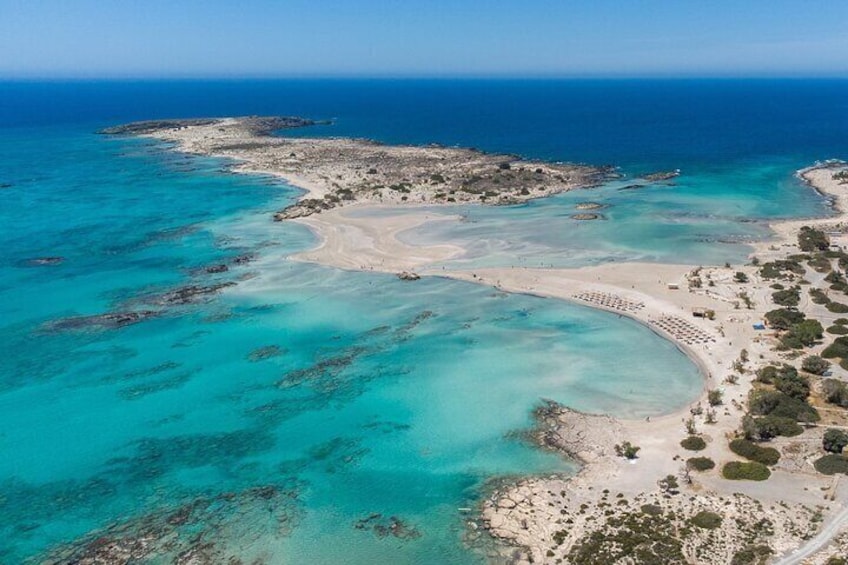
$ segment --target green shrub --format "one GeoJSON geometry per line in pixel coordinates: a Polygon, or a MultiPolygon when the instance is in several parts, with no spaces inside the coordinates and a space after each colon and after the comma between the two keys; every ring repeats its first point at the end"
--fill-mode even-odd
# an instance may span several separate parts
{"type": "Polygon", "coordinates": [[[848,325],[848,318],[839,318],[832,322],[836,325],[848,325]]]}
{"type": "Polygon", "coordinates": [[[821,273],[825,273],[831,271],[832,267],[831,262],[828,257],[821,254],[811,257],[807,264],[816,271],[821,273]]]}
{"type": "Polygon", "coordinates": [[[749,394],[749,408],[752,414],[763,416],[774,416],[793,419],[802,422],[814,422],[820,419],[817,411],[803,400],[786,394],[780,391],[754,390],[749,394]]]}
{"type": "Polygon", "coordinates": [[[831,289],[834,286],[844,286],[848,282],[842,273],[838,271],[831,271],[828,275],[824,277],[824,281],[832,284],[831,289]]]}
{"type": "Polygon", "coordinates": [[[848,330],[845,326],[839,325],[833,325],[828,327],[826,331],[830,334],[835,335],[844,335],[848,334],[848,330]]]}
{"type": "Polygon", "coordinates": [[[700,511],[689,520],[695,526],[704,529],[716,529],[722,524],[722,517],[718,514],[708,511],[700,511]]]}
{"type": "Polygon", "coordinates": [[[810,374],[820,375],[824,374],[830,367],[830,363],[819,356],[815,355],[811,355],[803,359],[802,364],[802,369],[810,374]]]}
{"type": "Polygon", "coordinates": [[[690,436],[681,441],[680,444],[684,449],[692,451],[700,451],[706,448],[706,443],[703,438],[694,435],[690,435],[690,436]]]}
{"type": "Polygon", "coordinates": [[[749,460],[758,462],[767,465],[774,465],[780,460],[780,454],[778,450],[770,447],[762,447],[746,439],[734,439],[729,445],[731,451],[749,460]]]}
{"type": "Polygon", "coordinates": [[[732,480],[749,480],[760,481],[767,480],[771,474],[770,470],[764,465],[760,463],[752,461],[746,462],[733,461],[725,464],[722,470],[722,474],[725,479],[732,480]]]}
{"type": "Polygon", "coordinates": [[[768,545],[759,545],[755,546],[749,546],[737,552],[732,558],[730,565],[764,565],[769,557],[773,554],[773,550],[768,545]]]}
{"type": "Polygon", "coordinates": [[[809,289],[809,294],[813,303],[822,305],[823,304],[827,304],[831,301],[826,294],[820,289],[814,288],[809,289]]]}
{"type": "Polygon", "coordinates": [[[785,260],[779,260],[763,264],[760,269],[760,274],[763,279],[774,279],[779,278],[783,279],[790,278],[792,274],[803,275],[805,270],[798,260],[788,258],[785,260]]]}
{"type": "Polygon", "coordinates": [[[652,504],[646,504],[641,506],[642,512],[648,515],[653,516],[660,516],[663,512],[662,508],[658,505],[652,504]]]}
{"type": "Polygon", "coordinates": [[[806,422],[817,421],[819,417],[815,409],[804,401],[787,395],[781,391],[760,389],[751,391],[749,395],[749,412],[755,416],[774,416],[792,419],[796,421],[806,422]]]}
{"type": "Polygon", "coordinates": [[[789,289],[777,291],[772,294],[772,299],[775,304],[787,307],[794,307],[798,305],[800,301],[799,287],[796,286],[789,289]]]}
{"type": "Polygon", "coordinates": [[[839,473],[848,474],[848,459],[847,459],[841,455],[834,454],[830,454],[822,457],[815,461],[814,464],[815,469],[819,472],[826,475],[833,475],[839,473]]]}
{"type": "Polygon", "coordinates": [[[758,381],[767,384],[771,384],[778,373],[778,367],[771,365],[767,365],[757,370],[756,377],[758,381]]]}
{"type": "Polygon", "coordinates": [[[805,320],[798,323],[791,325],[787,332],[781,338],[781,342],[786,348],[797,349],[813,346],[819,340],[823,337],[823,328],[820,322],[816,320],[805,320]]]}
{"type": "Polygon", "coordinates": [[[691,469],[701,472],[707,471],[715,468],[715,462],[711,459],[707,457],[695,457],[687,459],[687,466],[691,469]]]}
{"type": "Polygon", "coordinates": [[[848,313],[848,305],[836,302],[831,301],[826,305],[826,309],[831,312],[836,313],[848,313]]]}
{"type": "Polygon", "coordinates": [[[821,354],[821,357],[829,359],[830,358],[844,358],[848,357],[848,336],[837,337],[821,354]]]}
{"type": "Polygon", "coordinates": [[[846,445],[848,445],[848,433],[842,430],[831,428],[824,432],[822,444],[824,450],[832,453],[841,454],[846,445]]]}
{"type": "Polygon", "coordinates": [[[719,389],[710,389],[708,392],[708,402],[710,406],[717,406],[722,404],[723,400],[723,392],[719,389]]]}
{"type": "Polygon", "coordinates": [[[753,419],[753,424],[758,432],[757,438],[764,440],[779,436],[788,437],[793,437],[803,433],[803,429],[795,419],[770,415],[753,419]]]}

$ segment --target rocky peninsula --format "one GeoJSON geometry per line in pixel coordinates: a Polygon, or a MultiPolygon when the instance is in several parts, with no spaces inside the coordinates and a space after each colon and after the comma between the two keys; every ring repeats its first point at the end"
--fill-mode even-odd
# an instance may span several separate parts
{"type": "Polygon", "coordinates": [[[175,143],[179,151],[229,158],[238,162],[234,170],[276,175],[307,191],[300,201],[275,214],[275,220],[293,219],[359,203],[402,205],[409,204],[452,204],[457,203],[514,204],[579,188],[592,187],[614,175],[611,169],[582,165],[525,160],[513,155],[491,154],[472,149],[432,145],[422,146],[388,145],[365,139],[288,137],[274,133],[326,123],[291,117],[243,117],[237,118],[144,121],[105,129],[101,133],[113,135],[141,135],[175,143]]]}

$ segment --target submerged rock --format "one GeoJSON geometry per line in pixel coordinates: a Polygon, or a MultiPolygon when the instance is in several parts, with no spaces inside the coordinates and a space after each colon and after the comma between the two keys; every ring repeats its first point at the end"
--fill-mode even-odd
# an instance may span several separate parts
{"type": "Polygon", "coordinates": [[[251,254],[244,254],[235,257],[231,260],[232,264],[237,265],[243,265],[253,261],[255,259],[255,255],[251,254]]]}
{"type": "Polygon", "coordinates": [[[619,191],[634,190],[642,188],[643,188],[647,185],[635,183],[633,184],[629,184],[623,187],[616,189],[619,191]]]}
{"type": "Polygon", "coordinates": [[[237,285],[233,282],[225,282],[207,286],[193,285],[182,287],[176,289],[151,298],[148,302],[163,305],[183,305],[195,302],[201,298],[216,294],[223,289],[237,285]]]}
{"type": "Polygon", "coordinates": [[[225,264],[216,265],[208,266],[204,268],[204,272],[210,274],[214,274],[226,272],[229,270],[229,267],[225,264]]]}
{"type": "Polygon", "coordinates": [[[592,220],[603,219],[603,216],[601,214],[593,213],[577,213],[579,214],[574,214],[570,216],[573,220],[587,221],[592,220]]]}
{"type": "Polygon", "coordinates": [[[256,362],[268,359],[282,355],[284,353],[283,349],[276,345],[270,345],[254,349],[256,350],[251,351],[247,358],[251,362],[256,362]]]}
{"type": "Polygon", "coordinates": [[[160,316],[161,312],[150,310],[144,310],[140,311],[114,312],[104,314],[66,318],[54,322],[48,325],[48,329],[61,331],[91,328],[110,329],[117,329],[143,321],[152,317],[160,316]]]}
{"type": "Polygon", "coordinates": [[[374,513],[364,518],[360,519],[355,522],[353,527],[358,530],[370,530],[379,538],[384,538],[390,536],[403,540],[410,540],[420,538],[421,534],[417,528],[408,524],[402,519],[396,516],[393,516],[385,518],[381,513],[374,513]]]}
{"type": "Polygon", "coordinates": [[[43,257],[39,257],[26,260],[24,263],[27,266],[51,266],[60,264],[64,262],[64,257],[58,256],[47,256],[43,257]]]}
{"type": "Polygon", "coordinates": [[[242,563],[241,556],[245,547],[258,546],[265,541],[288,536],[299,520],[301,512],[298,489],[275,485],[261,485],[238,492],[224,492],[214,496],[196,498],[176,507],[167,508],[124,522],[116,524],[72,542],[55,548],[36,562],[43,563],[63,563],[81,565],[126,565],[132,563],[164,563],[205,565],[242,563]]]}

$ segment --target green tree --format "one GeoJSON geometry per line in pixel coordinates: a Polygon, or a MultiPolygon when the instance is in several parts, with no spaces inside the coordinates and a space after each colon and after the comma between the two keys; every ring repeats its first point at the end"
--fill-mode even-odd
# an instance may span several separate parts
{"type": "Polygon", "coordinates": [[[803,226],[800,230],[798,236],[798,243],[801,250],[807,253],[817,251],[825,251],[829,248],[830,242],[827,236],[823,231],[807,226],[803,226]]]}
{"type": "Polygon", "coordinates": [[[618,456],[623,457],[630,460],[637,458],[637,454],[640,449],[640,447],[632,445],[629,441],[625,441],[621,444],[616,444],[614,447],[615,451],[618,456]]]}
{"type": "Polygon", "coordinates": [[[804,314],[795,310],[791,310],[786,308],[779,309],[770,311],[765,314],[765,318],[771,327],[778,330],[787,330],[794,325],[802,321],[806,318],[804,314]]]}

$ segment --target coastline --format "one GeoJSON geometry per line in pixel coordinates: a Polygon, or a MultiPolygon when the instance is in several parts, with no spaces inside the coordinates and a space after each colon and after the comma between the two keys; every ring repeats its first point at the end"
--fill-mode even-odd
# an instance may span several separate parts
{"type": "MultiPolygon", "coordinates": [[[[482,523],[495,537],[516,547],[509,557],[518,563],[547,562],[554,547],[559,554],[575,546],[590,529],[588,516],[564,538],[553,527],[569,509],[593,502],[593,520],[600,516],[598,487],[653,504],[657,478],[680,472],[682,450],[677,442],[685,436],[682,421],[691,416],[689,405],[705,403],[708,388],[719,386],[744,347],[752,357],[766,354],[771,346],[751,327],[770,306],[768,284],[756,278],[757,269],[747,266],[731,268],[711,267],[702,270],[718,284],[711,290],[686,291],[699,266],[627,263],[570,269],[505,268],[447,271],[428,268],[429,264],[459,256],[464,250],[455,245],[417,246],[401,242],[396,235],[426,222],[456,220],[456,216],[426,212],[376,218],[356,218],[350,214],[370,208],[374,203],[359,203],[294,219],[307,226],[322,240],[319,246],[292,258],[347,269],[392,272],[413,271],[423,276],[440,276],[491,286],[504,291],[561,299],[632,318],[670,341],[694,361],[704,376],[704,387],[699,397],[680,409],[646,421],[613,418],[620,439],[635,438],[642,449],[636,464],[640,473],[628,472],[633,466],[611,452],[610,438],[590,436],[599,450],[583,458],[580,473],[570,478],[525,479],[482,502],[482,523]],[[739,310],[732,305],[739,291],[732,278],[735,271],[746,272],[754,281],[754,310],[739,310]],[[710,308],[716,312],[716,321],[691,318],[695,308],[710,308]],[[711,341],[687,344],[684,337],[704,333],[711,341]],[[680,324],[663,322],[672,319],[683,320],[695,330],[680,330],[680,324]]],[[[802,505],[808,518],[823,500],[819,491],[827,489],[830,478],[804,477],[813,488],[799,491],[790,473],[779,471],[765,484],[722,481],[715,473],[696,476],[691,488],[699,497],[699,507],[717,509],[727,496],[743,496],[733,503],[734,512],[756,514],[752,500],[769,505],[760,514],[782,515],[781,505],[787,500],[802,505]]],[[[805,168],[797,173],[810,186],[833,200],[836,217],[770,222],[775,238],[753,245],[758,258],[785,257],[800,226],[842,227],[848,207],[848,197],[825,178],[831,164],[805,168]]],[[[726,403],[715,424],[700,422],[709,445],[702,454],[721,462],[734,458],[723,440],[737,428],[751,382],[747,379],[726,388],[726,399],[742,403],[726,403]]],[[[554,416],[559,425],[549,446],[570,453],[570,438],[559,431],[591,435],[600,420],[609,421],[610,416],[574,415],[575,411],[562,411],[554,416]]],[[[303,198],[325,198],[330,189],[311,179],[260,168],[247,161],[232,168],[235,172],[273,174],[307,191],[303,198]]],[[[782,532],[774,547],[784,553],[798,547],[810,530],[793,536],[789,516],[776,528],[782,532]]],[[[846,489],[836,489],[833,497],[845,501],[846,489]]],[[[181,146],[179,150],[198,151],[190,146],[181,146]]]]}

